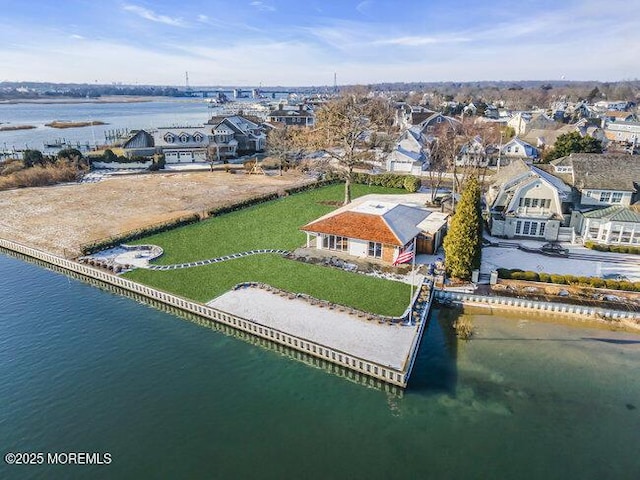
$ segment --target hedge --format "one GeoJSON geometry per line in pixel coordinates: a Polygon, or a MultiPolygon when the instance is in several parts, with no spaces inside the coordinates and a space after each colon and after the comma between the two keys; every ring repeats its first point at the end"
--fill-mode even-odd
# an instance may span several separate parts
{"type": "Polygon", "coordinates": [[[504,279],[525,280],[564,285],[573,285],[586,286],[596,288],[606,288],[614,290],[620,290],[640,292],[640,282],[621,281],[613,280],[606,280],[599,277],[591,277],[567,275],[540,273],[532,271],[524,271],[520,269],[513,269],[497,268],[499,278],[504,279]]]}
{"type": "Polygon", "coordinates": [[[590,249],[604,252],[625,253],[640,255],[640,247],[635,246],[615,245],[603,245],[590,241],[584,243],[585,247],[590,249]]]}
{"type": "Polygon", "coordinates": [[[267,194],[250,198],[240,202],[234,204],[217,207],[212,209],[207,212],[209,216],[215,216],[220,215],[249,207],[250,206],[255,205],[269,201],[274,200],[281,196],[276,192],[267,194]]]}
{"type": "MultiPolygon", "coordinates": [[[[404,189],[411,193],[418,191],[421,185],[421,181],[420,178],[412,175],[400,175],[391,173],[373,174],[354,172],[352,178],[352,182],[357,184],[372,185],[393,188],[404,189]]],[[[343,180],[342,175],[335,173],[329,173],[324,177],[328,180],[343,180]]]]}

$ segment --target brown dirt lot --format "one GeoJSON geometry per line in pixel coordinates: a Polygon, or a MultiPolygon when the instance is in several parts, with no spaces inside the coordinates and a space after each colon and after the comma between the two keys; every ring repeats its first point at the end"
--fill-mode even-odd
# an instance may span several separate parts
{"type": "Polygon", "coordinates": [[[118,176],[113,176],[97,183],[66,184],[47,187],[18,189],[0,192],[0,237],[69,257],[79,255],[79,245],[137,228],[162,222],[192,213],[201,213],[217,206],[233,203],[259,195],[278,191],[285,188],[310,182],[309,178],[298,173],[287,172],[283,176],[273,175],[247,175],[243,173],[231,174],[223,172],[181,172],[118,176]]]}

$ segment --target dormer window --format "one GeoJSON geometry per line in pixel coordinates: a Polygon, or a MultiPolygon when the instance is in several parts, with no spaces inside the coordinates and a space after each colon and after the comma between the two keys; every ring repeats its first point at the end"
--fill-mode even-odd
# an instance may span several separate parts
{"type": "Polygon", "coordinates": [[[181,133],[179,136],[180,142],[185,143],[187,143],[189,140],[189,135],[188,135],[185,133],[181,133]]]}
{"type": "Polygon", "coordinates": [[[194,141],[198,142],[198,143],[202,142],[204,137],[203,136],[200,132],[196,132],[193,136],[194,141]]]}
{"type": "Polygon", "coordinates": [[[165,133],[164,140],[168,143],[174,143],[175,141],[175,137],[173,134],[169,133],[167,133],[166,135],[165,133]]]}

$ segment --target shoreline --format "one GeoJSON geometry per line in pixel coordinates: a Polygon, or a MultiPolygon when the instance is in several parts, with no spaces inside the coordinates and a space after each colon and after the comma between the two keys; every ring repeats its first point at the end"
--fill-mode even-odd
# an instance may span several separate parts
{"type": "MultiPolygon", "coordinates": [[[[209,306],[195,301],[153,288],[116,275],[112,273],[11,241],[0,238],[0,251],[5,250],[16,255],[30,258],[50,266],[52,269],[75,275],[104,284],[112,288],[121,289],[132,295],[138,295],[167,307],[174,308],[199,317],[204,321],[228,327],[260,339],[276,343],[367,377],[373,381],[380,382],[404,389],[408,386],[413,360],[420,342],[414,342],[415,348],[411,353],[411,357],[402,370],[377,363],[338,349],[334,346],[326,345],[282,331],[277,328],[262,325],[253,321],[209,306]]],[[[426,323],[426,316],[422,324],[426,323]]]]}
{"type": "Polygon", "coordinates": [[[98,104],[121,103],[142,103],[156,101],[159,99],[172,98],[176,97],[130,97],[124,96],[120,98],[116,96],[105,96],[107,97],[87,98],[50,98],[14,99],[0,100],[0,105],[33,104],[47,105],[64,104],[98,104]]]}

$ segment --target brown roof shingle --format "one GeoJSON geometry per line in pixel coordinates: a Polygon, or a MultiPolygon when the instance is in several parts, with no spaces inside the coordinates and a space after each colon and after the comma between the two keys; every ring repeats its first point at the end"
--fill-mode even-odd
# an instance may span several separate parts
{"type": "Polygon", "coordinates": [[[403,246],[402,242],[398,239],[380,215],[367,214],[363,213],[346,211],[308,224],[300,229],[304,231],[335,235],[399,246],[403,246]]]}

